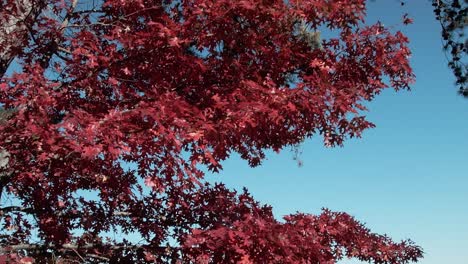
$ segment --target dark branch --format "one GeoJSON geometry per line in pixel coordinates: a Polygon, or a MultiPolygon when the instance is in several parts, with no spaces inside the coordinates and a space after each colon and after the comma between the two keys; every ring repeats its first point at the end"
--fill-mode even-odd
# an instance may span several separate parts
{"type": "Polygon", "coordinates": [[[31,214],[35,213],[33,212],[35,211],[31,208],[18,206],[10,206],[6,207],[0,208],[0,216],[2,216],[8,213],[15,212],[21,212],[31,214]]]}

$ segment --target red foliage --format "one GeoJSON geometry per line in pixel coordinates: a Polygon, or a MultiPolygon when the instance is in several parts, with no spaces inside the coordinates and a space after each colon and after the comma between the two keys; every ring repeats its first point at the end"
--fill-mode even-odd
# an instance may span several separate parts
{"type": "MultiPolygon", "coordinates": [[[[9,154],[9,166],[2,172],[6,183],[0,187],[20,202],[22,207],[3,208],[0,215],[6,236],[0,236],[0,253],[15,252],[40,259],[60,256],[59,261],[90,259],[97,263],[102,262],[247,263],[333,263],[345,256],[380,263],[404,263],[421,258],[421,250],[409,241],[394,243],[389,238],[371,233],[347,214],[325,211],[319,216],[299,214],[287,216],[282,223],[274,219],[269,207],[260,207],[247,193],[237,194],[219,185],[211,186],[203,183],[203,173],[196,166],[205,165],[211,172],[222,169],[220,162],[236,151],[252,166],[260,165],[266,149],[280,150],[285,146],[298,143],[315,134],[322,134],[326,146],[341,145],[346,138],[359,136],[363,130],[372,126],[359,111],[366,110],[362,103],[370,100],[384,88],[407,89],[414,78],[408,60],[407,38],[400,32],[392,33],[380,24],[364,26],[365,0],[321,1],[214,1],[202,0],[178,1],[108,0],[95,7],[88,3],[73,7],[74,1],[48,0],[46,8],[13,37],[27,44],[12,50],[22,72],[3,77],[0,86],[0,101],[6,109],[16,109],[12,117],[0,127],[0,147],[9,154]],[[338,32],[339,38],[324,39],[313,49],[308,35],[322,27],[338,32]],[[138,234],[145,243],[134,245],[126,240],[108,238],[115,229],[121,234],[138,234]],[[37,233],[41,244],[31,245],[32,233],[37,233]]],[[[0,18],[22,14],[16,0],[3,0],[0,18]]],[[[12,45],[0,39],[0,51],[12,45]]],[[[45,1],[32,1],[43,9],[45,1]]]]}

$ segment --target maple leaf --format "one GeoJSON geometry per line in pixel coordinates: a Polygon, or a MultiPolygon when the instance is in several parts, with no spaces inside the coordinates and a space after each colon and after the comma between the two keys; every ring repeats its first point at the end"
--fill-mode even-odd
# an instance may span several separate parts
{"type": "Polygon", "coordinates": [[[129,67],[125,67],[123,70],[124,74],[128,76],[129,75],[131,75],[131,71],[127,68],[129,67]]]}
{"type": "Polygon", "coordinates": [[[153,262],[156,261],[156,258],[152,253],[148,252],[144,252],[144,256],[145,260],[149,262],[153,262]]]}
{"type": "Polygon", "coordinates": [[[404,14],[403,17],[403,23],[406,25],[412,24],[414,21],[414,19],[410,18],[408,14],[404,14]]]}
{"type": "Polygon", "coordinates": [[[82,151],[83,155],[85,158],[89,158],[91,159],[95,157],[101,151],[100,148],[93,146],[85,146],[82,151]]]}
{"type": "Polygon", "coordinates": [[[169,39],[169,45],[173,47],[180,47],[181,40],[177,37],[173,37],[169,39]]]}
{"type": "Polygon", "coordinates": [[[108,82],[112,85],[118,85],[118,81],[114,78],[110,77],[108,80],[108,82]]]}
{"type": "Polygon", "coordinates": [[[195,132],[192,132],[187,135],[192,138],[192,139],[196,141],[200,139],[204,135],[203,131],[199,131],[195,132]]]}
{"type": "Polygon", "coordinates": [[[24,257],[20,259],[20,263],[23,264],[31,264],[35,263],[35,260],[33,258],[29,257],[24,257]]]}
{"type": "Polygon", "coordinates": [[[255,9],[256,6],[254,2],[247,0],[241,0],[243,1],[239,1],[239,5],[246,9],[251,10],[255,9]]]}

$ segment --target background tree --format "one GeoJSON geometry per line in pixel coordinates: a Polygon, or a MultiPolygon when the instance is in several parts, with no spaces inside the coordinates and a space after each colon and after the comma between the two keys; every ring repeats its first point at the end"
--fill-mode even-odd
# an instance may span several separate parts
{"type": "Polygon", "coordinates": [[[123,1],[1,0],[0,59],[1,63],[0,102],[3,106],[0,130],[2,202],[0,212],[0,254],[4,260],[22,263],[33,261],[67,263],[91,261],[95,263],[334,263],[345,256],[376,263],[405,263],[419,259],[423,252],[410,241],[394,242],[385,236],[374,234],[347,214],[325,211],[317,216],[299,213],[287,216],[281,221],[274,219],[270,207],[258,205],[245,189],[241,194],[227,189],[221,184],[204,183],[201,165],[214,172],[223,168],[220,163],[235,151],[252,166],[260,165],[266,149],[280,150],[317,134],[321,135],[326,146],[341,145],[346,138],[359,136],[363,130],[373,126],[361,113],[365,108],[362,103],[370,100],[384,88],[407,89],[414,78],[408,60],[407,38],[400,32],[392,33],[380,24],[364,26],[365,0],[331,1],[123,1]],[[339,37],[318,41],[321,25],[337,32],[339,37]],[[16,73],[6,74],[13,61],[17,62],[16,73]],[[124,235],[123,239],[110,236],[112,232],[124,235]]]}
{"type": "MultiPolygon", "coordinates": [[[[468,24],[468,1],[464,0],[431,0],[436,19],[440,22],[443,47],[448,61],[448,65],[455,75],[456,80],[455,84],[459,87],[459,94],[468,97],[468,88],[466,87],[467,79],[467,74],[466,55],[468,51],[468,41],[465,36],[466,28],[468,24]]],[[[401,0],[401,5],[405,5],[406,1],[401,0]]]]}
{"type": "Polygon", "coordinates": [[[465,0],[462,1],[458,0],[433,0],[434,11],[436,18],[441,24],[442,31],[443,47],[446,52],[448,60],[448,65],[452,70],[456,78],[456,83],[459,87],[459,93],[468,99],[468,88],[466,87],[467,81],[467,73],[466,56],[468,52],[468,41],[465,35],[468,22],[468,2],[465,0]]]}

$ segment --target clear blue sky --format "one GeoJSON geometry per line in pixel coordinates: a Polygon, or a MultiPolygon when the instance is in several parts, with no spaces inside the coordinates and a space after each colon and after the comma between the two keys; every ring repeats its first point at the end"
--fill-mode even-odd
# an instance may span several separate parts
{"type": "MultiPolygon", "coordinates": [[[[345,211],[366,223],[375,232],[386,233],[396,240],[410,238],[425,249],[425,257],[420,264],[468,263],[468,101],[457,95],[453,82],[454,78],[446,65],[446,59],[441,49],[440,26],[436,21],[429,0],[410,1],[402,8],[397,0],[378,0],[368,3],[368,23],[380,20],[387,26],[401,28],[401,15],[407,11],[415,20],[414,24],[402,29],[410,37],[413,54],[411,60],[417,79],[410,92],[386,91],[369,104],[368,118],[378,127],[366,131],[361,139],[349,140],[343,148],[329,149],[323,147],[320,138],[309,139],[302,146],[303,151],[302,158],[304,165],[300,168],[292,158],[292,152],[286,149],[279,154],[269,153],[268,158],[260,167],[252,169],[236,156],[224,162],[224,171],[209,179],[224,182],[229,186],[239,189],[245,185],[257,200],[272,205],[277,217],[297,211],[319,213],[322,206],[333,210],[345,211]]],[[[342,263],[360,263],[356,261],[345,261],[342,263]]]]}

